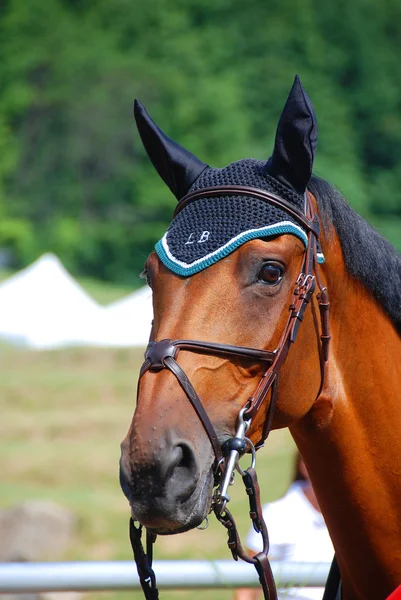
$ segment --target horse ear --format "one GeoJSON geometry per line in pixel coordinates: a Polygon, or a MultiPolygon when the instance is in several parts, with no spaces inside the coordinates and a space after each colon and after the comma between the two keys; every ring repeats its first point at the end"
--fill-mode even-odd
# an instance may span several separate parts
{"type": "Polygon", "coordinates": [[[317,141],[317,122],[312,104],[301,84],[298,76],[296,76],[292,87],[278,124],[273,153],[267,164],[268,173],[285,185],[300,194],[304,193],[311,176],[317,141]]]}
{"type": "Polygon", "coordinates": [[[168,186],[178,200],[185,196],[191,186],[201,173],[207,166],[191,153],[165,135],[156,124],[152,120],[143,106],[138,100],[135,100],[134,107],[134,114],[141,139],[147,153],[159,175],[168,186]]]}

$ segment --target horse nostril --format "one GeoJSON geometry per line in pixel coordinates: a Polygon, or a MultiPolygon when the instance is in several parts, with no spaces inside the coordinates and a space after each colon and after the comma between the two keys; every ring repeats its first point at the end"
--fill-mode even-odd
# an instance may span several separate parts
{"type": "Polygon", "coordinates": [[[191,472],[196,471],[196,461],[194,452],[189,444],[183,443],[179,443],[170,450],[170,454],[166,454],[164,462],[164,474],[167,478],[175,476],[178,472],[183,471],[191,472]]]}
{"type": "Polygon", "coordinates": [[[169,489],[174,492],[177,498],[188,495],[195,488],[198,477],[198,467],[195,454],[191,446],[181,442],[172,449],[166,475],[166,482],[169,489]]]}
{"type": "Polygon", "coordinates": [[[120,469],[120,483],[123,491],[131,504],[136,504],[136,510],[141,502],[148,502],[149,494],[154,499],[158,498],[171,499],[182,501],[186,501],[195,489],[198,483],[200,474],[200,467],[196,453],[191,444],[182,438],[174,439],[169,438],[161,447],[154,448],[146,461],[134,460],[134,456],[131,452],[129,465],[122,459],[120,469]]]}
{"type": "Polygon", "coordinates": [[[178,463],[177,462],[177,467],[180,467],[184,469],[188,469],[190,471],[196,470],[196,461],[195,454],[192,448],[187,444],[177,444],[181,452],[181,457],[178,463]]]}
{"type": "Polygon", "coordinates": [[[181,454],[180,458],[176,466],[178,467],[187,469],[191,471],[195,468],[196,471],[196,464],[195,457],[194,453],[192,449],[189,445],[183,443],[178,445],[179,451],[180,449],[181,454]]]}

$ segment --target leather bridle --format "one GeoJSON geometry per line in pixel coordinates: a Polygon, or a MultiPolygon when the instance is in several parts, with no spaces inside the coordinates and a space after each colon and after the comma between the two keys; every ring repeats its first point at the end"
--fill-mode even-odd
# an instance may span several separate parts
{"type": "MultiPolygon", "coordinates": [[[[262,446],[271,429],[276,409],[279,374],[291,346],[295,341],[306,309],[311,300],[317,285],[319,292],[317,296],[321,322],[319,354],[321,373],[321,381],[317,397],[321,391],[324,383],[330,336],[329,325],[329,305],[327,289],[322,284],[318,273],[317,246],[320,232],[318,220],[309,191],[305,195],[305,214],[283,199],[270,192],[247,186],[225,185],[203,189],[187,194],[177,205],[175,216],[189,203],[208,197],[233,196],[247,196],[267,202],[283,210],[293,217],[307,233],[308,243],[304,255],[301,269],[294,288],[287,320],[277,346],[273,351],[194,340],[170,340],[150,341],[145,354],[145,361],[140,372],[138,387],[144,374],[168,369],[173,373],[196,412],[212,445],[215,457],[214,467],[216,491],[214,495],[212,506],[217,517],[228,530],[229,539],[228,543],[235,559],[239,557],[254,564],[258,572],[266,598],[273,600],[277,597],[270,567],[267,557],[269,546],[267,531],[263,518],[260,504],[258,484],[253,466],[242,473],[251,506],[251,516],[255,529],[263,534],[263,551],[251,558],[242,549],[233,519],[226,507],[229,497],[225,491],[232,480],[233,470],[239,458],[252,444],[244,435],[270,391],[270,403],[261,438],[255,448],[262,446]],[[241,413],[240,425],[234,438],[224,445],[224,453],[221,447],[215,430],[193,386],[177,361],[177,356],[181,350],[210,354],[228,358],[239,358],[267,364],[266,368],[253,395],[246,404],[241,413]]],[[[148,532],[148,554],[141,549],[137,550],[136,557],[139,571],[146,573],[141,580],[146,598],[158,598],[150,559],[152,539],[148,532]]],[[[141,527],[137,528],[131,519],[131,541],[135,552],[135,545],[139,548],[141,527]]]]}

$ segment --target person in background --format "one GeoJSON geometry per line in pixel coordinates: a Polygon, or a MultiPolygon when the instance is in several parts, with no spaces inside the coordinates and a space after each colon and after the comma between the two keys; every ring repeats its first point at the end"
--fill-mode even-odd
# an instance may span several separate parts
{"type": "MultiPolygon", "coordinates": [[[[312,562],[324,562],[331,563],[334,555],[334,549],[304,463],[298,452],[295,458],[293,479],[285,495],[279,499],[263,506],[263,515],[268,528],[270,543],[269,559],[273,561],[312,562]]],[[[291,587],[278,589],[278,600],[286,599],[307,600],[322,600],[324,588],[291,587]]],[[[245,542],[251,556],[262,550],[261,536],[255,532],[252,527],[245,542]]],[[[259,600],[262,596],[259,589],[244,589],[236,590],[235,600],[259,600]]]]}

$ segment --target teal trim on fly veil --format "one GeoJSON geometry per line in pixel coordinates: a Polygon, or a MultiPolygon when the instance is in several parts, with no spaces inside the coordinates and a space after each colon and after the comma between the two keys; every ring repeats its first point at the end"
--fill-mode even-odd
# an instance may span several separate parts
{"type": "MultiPolygon", "coordinates": [[[[186,263],[174,257],[169,248],[167,240],[167,232],[163,237],[156,245],[155,249],[160,259],[166,267],[175,273],[182,276],[189,276],[201,271],[222,259],[234,251],[240,246],[250,240],[286,234],[292,234],[299,238],[307,249],[308,243],[308,239],[306,234],[302,228],[288,221],[280,223],[250,230],[243,232],[236,236],[214,251],[190,263],[186,263]]],[[[318,258],[319,263],[324,263],[324,255],[319,253],[318,258]]]]}

